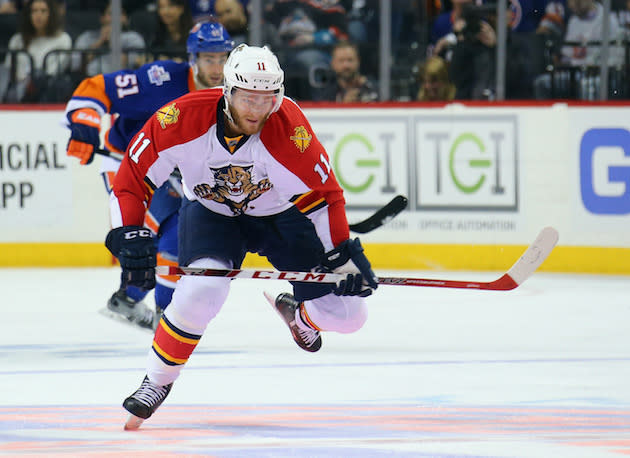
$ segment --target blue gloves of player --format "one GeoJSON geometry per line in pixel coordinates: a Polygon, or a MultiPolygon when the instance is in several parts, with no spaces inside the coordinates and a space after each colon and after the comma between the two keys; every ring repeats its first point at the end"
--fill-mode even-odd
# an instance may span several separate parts
{"type": "Polygon", "coordinates": [[[67,146],[67,156],[79,157],[81,166],[91,163],[93,159],[95,149],[100,148],[100,125],[101,121],[100,116],[97,111],[91,108],[83,108],[72,111],[67,114],[67,118],[70,123],[71,136],[67,146]]]}
{"type": "Polygon", "coordinates": [[[376,277],[372,271],[370,263],[366,257],[358,237],[353,240],[349,239],[343,242],[329,252],[325,253],[320,269],[321,271],[343,274],[347,274],[347,276],[336,284],[333,293],[339,296],[352,296],[357,295],[363,297],[371,295],[374,289],[378,286],[376,277]]]}
{"type": "Polygon", "coordinates": [[[157,250],[151,232],[146,228],[139,226],[125,226],[113,229],[108,233],[105,244],[112,254],[117,257],[122,268],[121,281],[121,287],[132,286],[147,290],[154,289],[156,282],[155,277],[156,255],[157,250]]]}

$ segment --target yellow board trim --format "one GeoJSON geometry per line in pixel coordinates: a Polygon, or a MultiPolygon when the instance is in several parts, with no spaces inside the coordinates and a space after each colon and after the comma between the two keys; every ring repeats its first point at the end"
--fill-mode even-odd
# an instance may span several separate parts
{"type": "Polygon", "coordinates": [[[94,267],[111,266],[115,264],[114,259],[103,243],[0,243],[0,266],[5,267],[94,267]]]}
{"type": "MultiPolygon", "coordinates": [[[[527,248],[523,245],[465,245],[443,244],[428,245],[420,244],[366,244],[365,249],[374,269],[435,270],[462,270],[503,271],[508,269],[527,248]]],[[[0,267],[99,267],[115,265],[115,261],[102,243],[0,243],[0,267]]],[[[540,268],[541,271],[576,273],[630,274],[630,248],[557,246],[540,268]]],[[[255,268],[270,268],[266,258],[250,254],[245,258],[244,267],[255,268]]]]}

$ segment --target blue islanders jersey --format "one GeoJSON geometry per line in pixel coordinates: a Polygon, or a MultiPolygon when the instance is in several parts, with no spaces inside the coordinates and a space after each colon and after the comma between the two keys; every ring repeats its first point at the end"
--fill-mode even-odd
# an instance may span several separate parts
{"type": "Polygon", "coordinates": [[[193,73],[188,63],[179,63],[171,61],[157,61],[145,65],[136,70],[123,70],[94,76],[83,81],[74,92],[66,108],[66,112],[85,107],[94,108],[102,116],[106,113],[112,114],[112,125],[105,137],[105,145],[110,151],[124,152],[130,140],[142,127],[145,123],[158,109],[174,99],[195,90],[193,73]]]}
{"type": "Polygon", "coordinates": [[[516,32],[533,32],[541,25],[549,29],[555,30],[559,33],[563,33],[565,14],[565,0],[509,0],[508,4],[512,15],[510,23],[511,29],[516,32]]]}

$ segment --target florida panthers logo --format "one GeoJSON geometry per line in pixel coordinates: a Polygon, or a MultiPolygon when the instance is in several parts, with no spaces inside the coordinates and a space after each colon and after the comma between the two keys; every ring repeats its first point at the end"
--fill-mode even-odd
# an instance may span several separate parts
{"type": "Polygon", "coordinates": [[[273,186],[267,177],[255,183],[252,180],[252,170],[253,166],[239,166],[229,165],[221,168],[211,168],[214,178],[215,186],[205,183],[196,185],[193,190],[198,197],[227,205],[235,215],[243,214],[248,207],[249,203],[254,200],[267,191],[273,186]]]}

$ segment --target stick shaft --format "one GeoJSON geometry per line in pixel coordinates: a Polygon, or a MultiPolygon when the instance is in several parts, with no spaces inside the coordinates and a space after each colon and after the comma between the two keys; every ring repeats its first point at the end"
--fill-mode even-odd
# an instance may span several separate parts
{"type": "MultiPolygon", "coordinates": [[[[266,270],[238,269],[211,269],[169,266],[157,266],[156,273],[160,275],[193,276],[198,276],[255,279],[280,280],[314,283],[335,283],[345,278],[344,274],[308,272],[301,272],[266,270]]],[[[434,287],[495,290],[508,290],[513,289],[519,285],[507,273],[493,282],[479,282],[435,279],[404,277],[378,277],[377,282],[381,285],[434,287]]]]}
{"type": "MultiPolygon", "coordinates": [[[[558,234],[556,230],[550,227],[545,227],[535,240],[509,270],[494,281],[487,282],[401,277],[378,277],[377,282],[382,285],[432,287],[504,291],[514,289],[524,282],[542,263],[548,257],[558,240],[558,234]]],[[[156,274],[165,275],[192,276],[204,276],[234,278],[267,279],[321,283],[335,283],[345,278],[345,274],[305,272],[277,271],[273,270],[209,269],[172,266],[157,266],[156,274]]]]}

